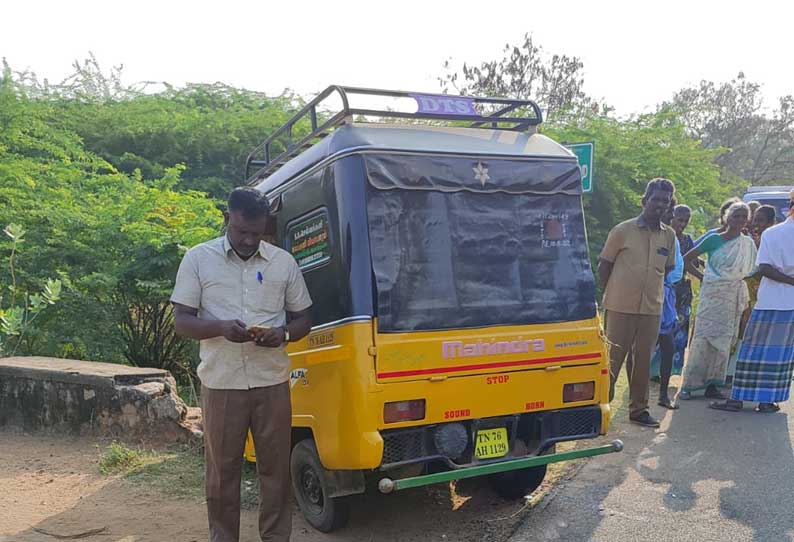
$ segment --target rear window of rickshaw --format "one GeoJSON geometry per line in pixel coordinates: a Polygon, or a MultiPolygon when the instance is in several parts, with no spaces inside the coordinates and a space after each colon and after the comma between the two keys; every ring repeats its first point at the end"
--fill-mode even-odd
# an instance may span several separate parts
{"type": "Polygon", "coordinates": [[[580,194],[571,179],[579,177],[575,163],[559,162],[528,164],[454,158],[390,157],[385,161],[367,157],[370,184],[367,204],[371,250],[375,277],[379,331],[394,332],[572,321],[595,316],[595,284],[589,263],[580,194]]]}

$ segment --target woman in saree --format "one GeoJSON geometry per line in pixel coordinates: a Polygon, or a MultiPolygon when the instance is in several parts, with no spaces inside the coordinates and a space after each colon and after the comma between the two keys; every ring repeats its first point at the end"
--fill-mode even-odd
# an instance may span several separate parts
{"type": "Polygon", "coordinates": [[[749,293],[744,279],[754,272],[757,249],[751,237],[742,234],[751,213],[746,203],[738,202],[731,205],[726,214],[726,229],[721,233],[712,233],[684,256],[685,266],[691,267],[696,259],[704,253],[708,257],[702,283],[693,336],[688,359],[684,367],[682,387],[679,399],[690,399],[693,392],[704,390],[706,397],[719,399],[724,398],[719,388],[724,387],[725,374],[732,346],[737,339],[741,318],[749,302],[749,293]]]}
{"type": "Polygon", "coordinates": [[[780,410],[779,402],[789,400],[792,376],[794,372],[794,258],[794,189],[790,195],[789,217],[785,222],[770,229],[763,235],[758,253],[759,272],[763,277],[758,293],[758,299],[749,321],[740,352],[730,399],[723,402],[713,402],[708,406],[717,410],[735,412],[742,410],[744,401],[758,402],[756,413],[774,413],[780,410]]]}

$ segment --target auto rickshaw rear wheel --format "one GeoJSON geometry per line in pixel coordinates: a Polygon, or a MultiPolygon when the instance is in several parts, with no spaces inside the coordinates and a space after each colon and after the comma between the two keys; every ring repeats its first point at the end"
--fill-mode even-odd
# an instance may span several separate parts
{"type": "MultiPolygon", "coordinates": [[[[547,470],[547,465],[493,474],[488,477],[491,486],[498,495],[507,500],[516,500],[524,497],[530,494],[541,485],[545,477],[547,470]]],[[[556,452],[556,447],[553,445],[544,450],[540,455],[546,455],[556,452]]]]}
{"type": "Polygon", "coordinates": [[[541,466],[528,468],[489,475],[489,482],[496,493],[501,497],[507,500],[516,500],[530,494],[541,485],[545,477],[547,468],[545,464],[541,466]]]}
{"type": "Polygon", "coordinates": [[[294,493],[304,517],[317,530],[328,533],[343,527],[347,522],[349,515],[349,501],[343,497],[329,497],[329,486],[325,470],[320,461],[314,440],[307,439],[300,442],[293,448],[291,456],[291,476],[294,493]]]}

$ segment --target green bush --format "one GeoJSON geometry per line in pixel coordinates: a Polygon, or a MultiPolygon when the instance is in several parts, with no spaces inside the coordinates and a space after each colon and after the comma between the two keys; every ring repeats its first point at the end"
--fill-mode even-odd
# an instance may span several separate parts
{"type": "Polygon", "coordinates": [[[195,351],[184,341],[175,337],[166,312],[165,319],[153,327],[142,321],[154,308],[162,312],[184,249],[219,234],[223,218],[214,201],[201,192],[177,189],[185,166],[165,166],[159,179],[144,179],[138,170],[128,175],[84,147],[83,139],[64,123],[64,105],[55,100],[30,99],[8,74],[0,82],[0,224],[17,223],[25,232],[26,251],[16,254],[18,271],[12,279],[10,269],[0,269],[0,284],[15,282],[20,290],[33,291],[53,276],[64,284],[60,303],[38,316],[37,327],[19,344],[19,353],[61,356],[160,367],[174,364],[187,372],[194,366],[195,351]]]}

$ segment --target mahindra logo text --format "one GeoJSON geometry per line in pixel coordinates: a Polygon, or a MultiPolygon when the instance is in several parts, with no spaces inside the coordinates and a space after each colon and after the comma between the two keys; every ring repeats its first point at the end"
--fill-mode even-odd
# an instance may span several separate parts
{"type": "Polygon", "coordinates": [[[461,341],[446,341],[442,343],[442,355],[444,359],[462,357],[489,356],[516,353],[540,352],[545,350],[545,343],[543,339],[531,339],[525,340],[487,342],[479,341],[475,343],[464,343],[461,341]]]}

